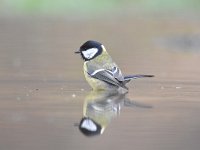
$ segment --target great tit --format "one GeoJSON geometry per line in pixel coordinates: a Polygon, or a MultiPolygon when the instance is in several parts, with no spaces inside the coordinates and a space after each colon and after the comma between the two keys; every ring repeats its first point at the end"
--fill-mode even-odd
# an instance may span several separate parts
{"type": "Polygon", "coordinates": [[[134,79],[146,77],[153,77],[153,75],[139,75],[141,74],[136,75],[132,75],[124,76],[121,71],[117,65],[112,59],[111,57],[106,50],[104,46],[100,43],[96,41],[95,41],[90,40],[86,42],[79,48],[80,49],[74,53],[79,54],[80,54],[84,61],[84,65],[83,67],[84,73],[86,80],[92,88],[94,90],[106,90],[117,91],[128,92],[128,88],[126,87],[126,83],[127,83],[132,79],[134,79]]]}

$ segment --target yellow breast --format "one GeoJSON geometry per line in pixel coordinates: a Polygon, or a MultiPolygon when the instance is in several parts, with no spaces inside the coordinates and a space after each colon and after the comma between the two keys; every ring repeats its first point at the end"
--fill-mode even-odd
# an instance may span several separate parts
{"type": "Polygon", "coordinates": [[[84,62],[84,73],[86,80],[92,88],[94,90],[110,90],[111,86],[106,83],[106,82],[98,80],[99,79],[92,78],[89,74],[88,76],[87,70],[90,69],[95,69],[93,70],[100,69],[112,69],[112,67],[116,65],[112,60],[112,59],[106,51],[107,50],[103,50],[103,53],[99,56],[92,60],[84,62]]]}
{"type": "Polygon", "coordinates": [[[95,90],[105,90],[109,87],[108,86],[104,81],[101,81],[97,79],[93,78],[90,76],[88,74],[86,70],[87,69],[84,69],[84,73],[86,81],[87,81],[94,91],[95,90]]]}

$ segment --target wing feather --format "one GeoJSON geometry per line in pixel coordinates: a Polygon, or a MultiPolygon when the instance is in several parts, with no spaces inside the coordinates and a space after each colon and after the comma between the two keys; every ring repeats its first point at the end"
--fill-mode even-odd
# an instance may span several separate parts
{"type": "Polygon", "coordinates": [[[113,74],[110,70],[102,69],[98,69],[100,70],[95,70],[93,73],[89,74],[91,77],[95,78],[108,83],[109,84],[116,86],[125,88],[124,84],[123,83],[123,82],[118,81],[113,75],[113,74]]]}
{"type": "Polygon", "coordinates": [[[112,69],[112,73],[115,79],[117,79],[119,81],[123,82],[124,80],[124,76],[122,74],[121,70],[117,67],[113,67],[112,69]]]}

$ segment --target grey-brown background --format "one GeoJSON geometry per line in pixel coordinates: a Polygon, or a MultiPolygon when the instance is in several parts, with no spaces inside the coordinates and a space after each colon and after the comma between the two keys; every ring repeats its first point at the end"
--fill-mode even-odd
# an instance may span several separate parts
{"type": "Polygon", "coordinates": [[[200,19],[198,11],[191,11],[183,7],[178,8],[180,1],[175,1],[177,6],[171,11],[167,8],[163,12],[161,8],[155,12],[151,10],[147,12],[139,9],[147,9],[148,4],[137,7],[136,11],[125,5],[112,12],[106,11],[95,16],[91,16],[92,9],[88,6],[87,11],[80,15],[76,13],[52,13],[45,14],[45,9],[41,9],[42,16],[32,11],[24,14],[17,9],[20,5],[10,12],[6,8],[11,9],[11,5],[7,5],[1,10],[0,25],[0,150],[37,150],[100,149],[175,150],[198,150],[200,146],[200,120],[199,116],[200,110],[200,71],[199,67],[200,61],[200,19]],[[130,90],[127,96],[134,101],[140,102],[152,106],[151,110],[134,107],[123,107],[119,116],[114,118],[102,135],[91,138],[85,137],[74,124],[79,122],[83,115],[83,105],[85,97],[91,89],[84,79],[82,68],[83,61],[74,52],[84,42],[90,39],[97,40],[103,43],[109,52],[125,74],[139,73],[154,74],[156,78],[135,80],[128,85],[130,90]]]}

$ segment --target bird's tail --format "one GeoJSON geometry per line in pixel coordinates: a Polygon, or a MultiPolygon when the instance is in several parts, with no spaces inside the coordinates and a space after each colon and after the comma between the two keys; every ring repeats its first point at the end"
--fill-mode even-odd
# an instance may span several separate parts
{"type": "Polygon", "coordinates": [[[130,75],[124,76],[124,79],[127,84],[131,79],[135,79],[149,77],[154,77],[154,75],[143,75],[137,74],[139,75],[130,75]]]}

